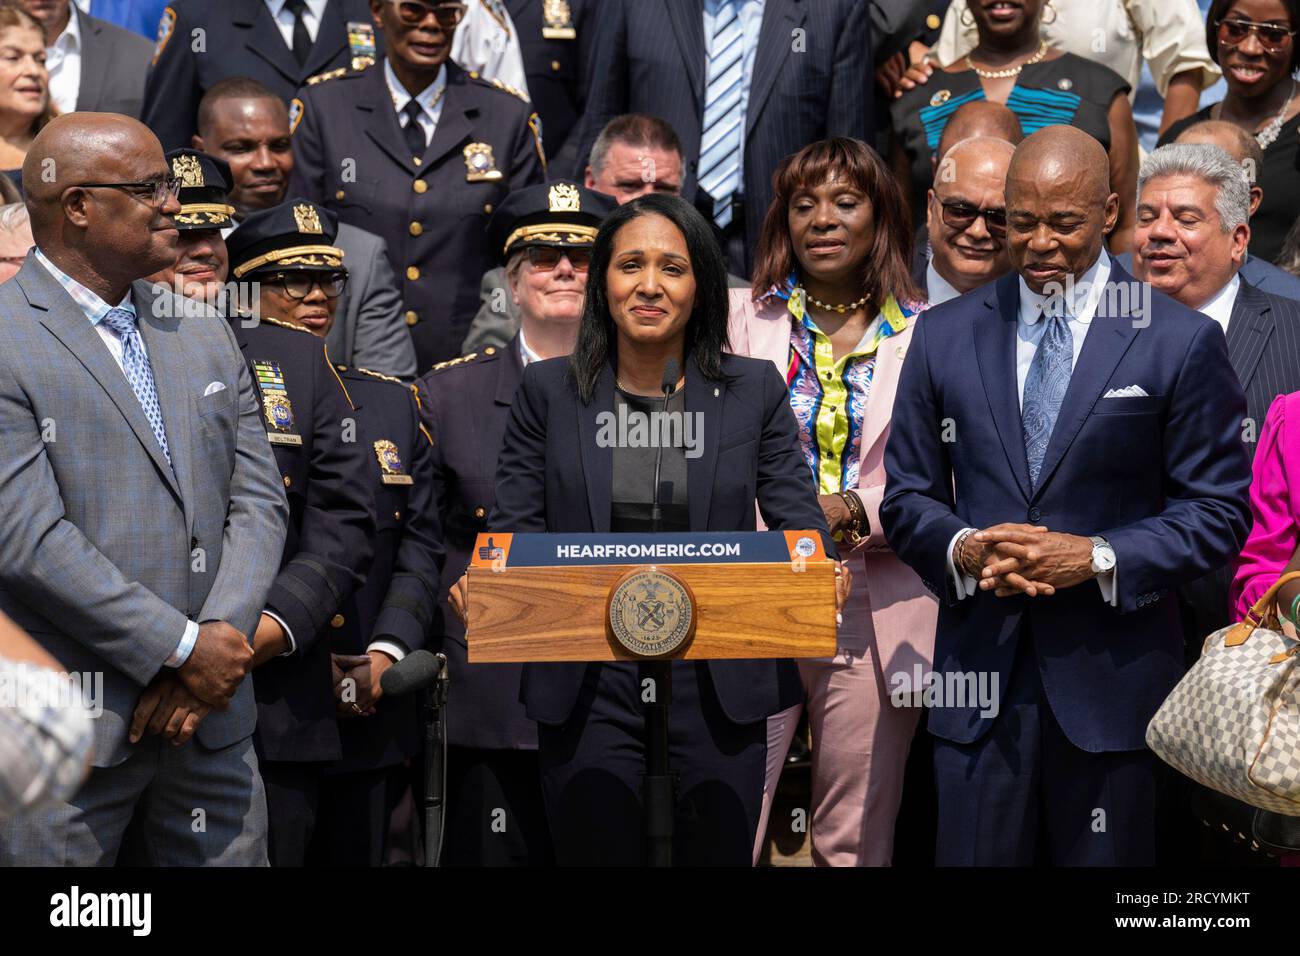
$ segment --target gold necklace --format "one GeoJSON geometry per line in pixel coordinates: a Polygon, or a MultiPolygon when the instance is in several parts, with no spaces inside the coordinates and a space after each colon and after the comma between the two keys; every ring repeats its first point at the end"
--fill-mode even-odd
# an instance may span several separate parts
{"type": "Polygon", "coordinates": [[[1028,59],[1016,66],[999,70],[985,70],[976,66],[970,53],[965,56],[965,64],[982,79],[996,79],[1016,77],[1020,74],[1024,67],[1040,62],[1046,55],[1049,50],[1049,44],[1043,39],[1038,50],[1028,59]]]}
{"type": "Polygon", "coordinates": [[[808,293],[803,287],[799,286],[805,297],[807,302],[824,311],[833,311],[841,314],[858,309],[869,301],[870,295],[865,295],[852,303],[835,305],[822,302],[808,293]]]}
{"type": "MultiPolygon", "coordinates": [[[[626,393],[639,397],[647,398],[652,397],[661,397],[662,393],[659,395],[646,395],[628,388],[616,377],[616,384],[619,389],[626,393]]],[[[674,394],[682,389],[686,377],[683,374],[679,379],[674,388],[674,394]]]]}

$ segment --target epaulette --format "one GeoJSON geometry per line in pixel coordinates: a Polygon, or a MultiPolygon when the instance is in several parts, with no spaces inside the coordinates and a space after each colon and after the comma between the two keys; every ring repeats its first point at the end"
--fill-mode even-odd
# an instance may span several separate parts
{"type": "Polygon", "coordinates": [[[405,383],[396,377],[357,366],[355,371],[392,383],[405,387],[405,383]]]}
{"type": "Polygon", "coordinates": [[[260,321],[268,323],[286,329],[311,335],[314,334],[309,330],[270,316],[262,316],[260,321]]]}
{"type": "Polygon", "coordinates": [[[495,78],[490,79],[482,76],[476,71],[471,71],[469,75],[472,78],[488,84],[499,90],[513,95],[527,103],[531,102],[528,94],[495,78]]]}
{"type": "Polygon", "coordinates": [[[457,358],[438,363],[433,366],[430,370],[435,372],[458,366],[467,364],[479,359],[493,357],[498,354],[499,350],[496,346],[488,346],[480,352],[476,352],[457,358]]]}
{"type": "Polygon", "coordinates": [[[351,71],[349,67],[340,67],[335,69],[320,73],[307,78],[306,85],[315,85],[347,75],[351,71]]]}

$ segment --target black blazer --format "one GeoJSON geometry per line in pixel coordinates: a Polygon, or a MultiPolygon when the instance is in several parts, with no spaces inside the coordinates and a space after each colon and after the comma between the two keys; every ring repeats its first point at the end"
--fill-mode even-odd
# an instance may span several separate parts
{"type": "MultiPolygon", "coordinates": [[[[771,171],[786,156],[817,140],[840,135],[869,141],[874,129],[874,89],[869,5],[857,0],[767,0],[763,11],[748,98],[743,145],[746,245],[751,259],[771,195],[771,171]]],[[[684,154],[683,196],[695,200],[707,69],[707,47],[703,33],[703,0],[601,0],[586,80],[587,98],[572,173],[580,182],[592,145],[606,122],[628,111],[649,113],[668,121],[680,138],[684,154]]]]}
{"type": "MultiPolygon", "coordinates": [[[[800,443],[784,380],[770,361],[724,354],[722,380],[706,380],[692,360],[685,362],[685,406],[688,413],[702,413],[703,454],[688,461],[688,506],[690,531],[755,531],[755,502],[771,530],[810,528],[821,532],[829,555],[836,555],[800,443]]],[[[614,371],[609,365],[602,370],[591,405],[583,405],[568,374],[569,360],[563,357],[529,365],[513,401],[496,478],[496,504],[488,522],[491,531],[522,532],[609,533],[611,521],[613,450],[597,444],[598,412],[614,408],[614,371]]],[[[737,724],[753,723],[799,702],[802,693],[793,661],[710,661],[710,673],[723,713],[737,724]]],[[[532,720],[559,725],[569,717],[581,687],[587,664],[533,664],[524,666],[520,698],[532,720]]]]}

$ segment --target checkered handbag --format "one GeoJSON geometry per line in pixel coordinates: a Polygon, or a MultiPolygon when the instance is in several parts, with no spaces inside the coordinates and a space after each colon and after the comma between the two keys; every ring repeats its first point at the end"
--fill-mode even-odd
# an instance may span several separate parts
{"type": "Polygon", "coordinates": [[[1282,575],[1237,624],[1216,631],[1205,640],[1202,655],[1159,708],[1147,727],[1146,744],[1166,763],[1205,786],[1259,808],[1291,816],[1300,816],[1300,656],[1300,643],[1282,634],[1276,606],[1277,593],[1284,584],[1300,577],[1300,571],[1282,575]]]}

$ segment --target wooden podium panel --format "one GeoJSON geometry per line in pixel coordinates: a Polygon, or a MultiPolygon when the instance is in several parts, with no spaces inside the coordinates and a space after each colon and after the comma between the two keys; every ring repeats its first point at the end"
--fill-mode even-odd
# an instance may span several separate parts
{"type": "MultiPolygon", "coordinates": [[[[802,558],[789,551],[792,560],[676,563],[672,560],[538,566],[510,566],[510,538],[545,536],[495,535],[503,550],[484,534],[468,572],[469,616],[467,641],[471,663],[508,662],[644,660],[626,649],[613,637],[607,622],[607,601],[612,587],[627,572],[651,566],[671,572],[688,585],[695,599],[695,635],[667,657],[678,659],[814,658],[834,656],[836,641],[834,562],[826,557],[817,538],[815,553],[802,558]]],[[[807,532],[767,532],[734,537],[780,536],[806,545],[807,532]]],[[[614,541],[616,536],[592,536],[593,540],[614,541]]],[[[714,540],[722,535],[689,535],[714,540]]]]}

